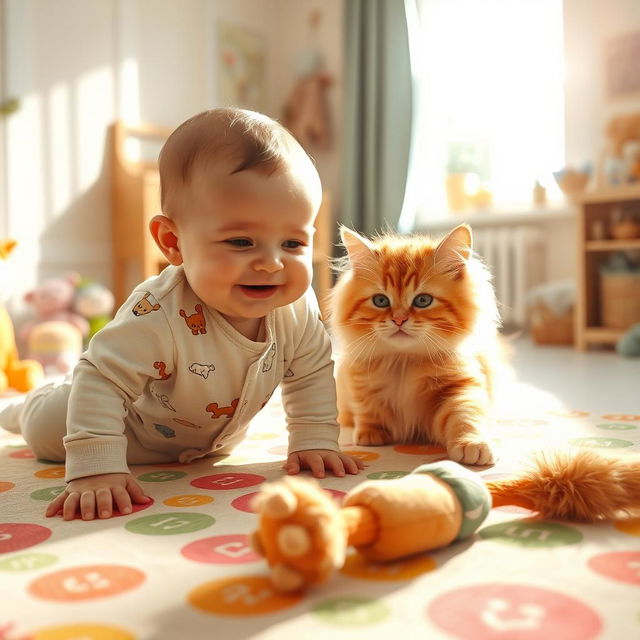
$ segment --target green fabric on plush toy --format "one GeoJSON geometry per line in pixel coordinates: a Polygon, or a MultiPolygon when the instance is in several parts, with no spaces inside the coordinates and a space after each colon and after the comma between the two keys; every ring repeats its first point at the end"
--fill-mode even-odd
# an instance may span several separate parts
{"type": "Polygon", "coordinates": [[[616,351],[621,355],[628,357],[636,357],[640,356],[640,322],[631,326],[631,328],[624,334],[620,337],[616,345],[616,351]]]}
{"type": "Polygon", "coordinates": [[[76,291],[74,306],[74,310],[88,321],[89,325],[89,331],[86,337],[87,342],[101,329],[111,320],[114,303],[114,298],[112,293],[100,283],[91,280],[83,279],[78,284],[76,291]]]}

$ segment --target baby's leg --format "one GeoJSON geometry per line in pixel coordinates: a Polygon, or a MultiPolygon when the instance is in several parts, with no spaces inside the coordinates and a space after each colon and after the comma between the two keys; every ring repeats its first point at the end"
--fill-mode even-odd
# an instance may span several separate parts
{"type": "Polygon", "coordinates": [[[38,458],[55,461],[65,461],[65,450],[63,444],[63,438],[66,434],[66,420],[68,399],[71,386],[71,376],[67,376],[32,391],[26,396],[19,415],[20,428],[22,435],[33,452],[38,458]]]}

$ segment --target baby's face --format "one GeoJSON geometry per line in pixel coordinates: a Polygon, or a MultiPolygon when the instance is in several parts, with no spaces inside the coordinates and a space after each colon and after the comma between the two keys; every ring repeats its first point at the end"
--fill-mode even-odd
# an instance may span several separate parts
{"type": "Polygon", "coordinates": [[[289,304],[302,296],[311,283],[313,225],[320,198],[319,188],[309,188],[301,177],[288,170],[282,170],[268,176],[253,170],[244,171],[230,176],[219,167],[195,169],[183,209],[176,220],[178,231],[178,242],[186,277],[195,293],[209,306],[219,311],[233,324],[244,319],[263,317],[275,308],[289,304]]]}

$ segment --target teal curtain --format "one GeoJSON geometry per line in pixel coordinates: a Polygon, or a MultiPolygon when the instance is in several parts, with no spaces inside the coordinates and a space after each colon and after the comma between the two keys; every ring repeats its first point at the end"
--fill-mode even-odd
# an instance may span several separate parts
{"type": "MultiPolygon", "coordinates": [[[[380,231],[399,228],[405,197],[411,146],[413,111],[413,99],[409,41],[405,0],[345,0],[345,92],[344,159],[342,222],[359,231],[370,234],[380,231]]],[[[405,228],[407,216],[402,214],[405,228]]]]}

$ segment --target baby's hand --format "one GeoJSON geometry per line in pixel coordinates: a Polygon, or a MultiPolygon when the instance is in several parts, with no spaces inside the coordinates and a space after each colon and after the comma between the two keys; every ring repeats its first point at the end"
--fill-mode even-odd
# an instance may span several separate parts
{"type": "Polygon", "coordinates": [[[46,510],[46,516],[50,517],[62,513],[64,520],[73,520],[78,510],[81,514],[83,520],[93,520],[97,512],[100,519],[112,517],[114,503],[122,514],[128,514],[132,512],[132,501],[138,504],[147,504],[151,499],[145,495],[142,489],[129,473],[114,473],[83,477],[73,480],[68,483],[63,493],[57,496],[48,506],[46,510]]]}
{"type": "Polygon", "coordinates": [[[343,453],[329,450],[306,450],[290,453],[282,468],[286,471],[288,475],[294,475],[299,473],[301,469],[307,468],[311,470],[314,477],[321,478],[325,477],[325,469],[330,469],[335,476],[342,477],[345,473],[356,474],[365,467],[364,463],[359,459],[343,453]]]}

